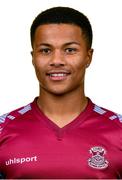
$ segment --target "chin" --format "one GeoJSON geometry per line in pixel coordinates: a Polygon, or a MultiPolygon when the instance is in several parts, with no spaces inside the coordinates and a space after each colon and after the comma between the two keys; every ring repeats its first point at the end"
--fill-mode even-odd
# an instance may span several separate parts
{"type": "Polygon", "coordinates": [[[56,88],[58,89],[49,89],[51,90],[47,92],[55,96],[64,96],[69,94],[73,92],[74,90],[74,88],[70,89],[72,88],[60,89],[56,88]]]}
{"type": "Polygon", "coordinates": [[[50,94],[54,96],[62,96],[70,92],[69,91],[68,89],[60,88],[47,88],[49,89],[45,89],[45,91],[47,95],[50,94]]]}
{"type": "Polygon", "coordinates": [[[67,92],[65,91],[52,91],[49,93],[55,96],[62,96],[67,94],[67,92]]]}
{"type": "Polygon", "coordinates": [[[55,96],[62,96],[72,93],[74,91],[76,91],[74,90],[78,88],[77,87],[73,87],[69,86],[68,88],[68,86],[62,87],[54,86],[56,87],[52,86],[54,87],[45,87],[47,86],[43,87],[45,86],[41,87],[42,91],[42,93],[46,94],[45,93],[48,95],[49,94],[55,96]]]}

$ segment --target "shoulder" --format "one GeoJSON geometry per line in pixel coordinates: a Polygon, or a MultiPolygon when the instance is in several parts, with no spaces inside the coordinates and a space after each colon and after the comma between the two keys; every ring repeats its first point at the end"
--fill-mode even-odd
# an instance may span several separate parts
{"type": "Polygon", "coordinates": [[[120,124],[118,125],[122,126],[122,115],[120,114],[105,108],[97,105],[95,103],[94,106],[93,110],[96,114],[102,118],[107,120],[112,121],[115,123],[120,124]]]}
{"type": "Polygon", "coordinates": [[[0,116],[0,133],[6,125],[10,122],[14,120],[16,120],[23,117],[24,116],[26,116],[28,112],[32,109],[31,104],[33,103],[31,103],[25,106],[23,106],[19,108],[8,113],[4,114],[0,116]]]}

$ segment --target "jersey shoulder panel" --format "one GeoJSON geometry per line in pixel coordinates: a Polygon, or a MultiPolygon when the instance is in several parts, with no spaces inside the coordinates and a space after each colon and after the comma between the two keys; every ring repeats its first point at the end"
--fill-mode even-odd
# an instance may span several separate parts
{"type": "Polygon", "coordinates": [[[4,127],[10,122],[23,116],[23,115],[27,115],[25,114],[32,109],[31,104],[31,103],[25,106],[22,106],[22,107],[8,113],[4,114],[0,116],[0,133],[1,133],[4,127]]]}
{"type": "Polygon", "coordinates": [[[122,127],[122,115],[107,109],[97,105],[94,105],[94,107],[93,111],[98,114],[104,118],[108,119],[109,120],[117,122],[119,125],[120,123],[122,127]]]}

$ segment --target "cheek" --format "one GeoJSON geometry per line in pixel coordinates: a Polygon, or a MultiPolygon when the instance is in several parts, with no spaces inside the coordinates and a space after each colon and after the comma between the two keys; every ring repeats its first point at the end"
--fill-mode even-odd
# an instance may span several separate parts
{"type": "Polygon", "coordinates": [[[76,61],[72,61],[72,65],[71,66],[73,67],[74,71],[79,72],[80,71],[84,71],[86,67],[86,65],[85,60],[77,59],[76,61]]]}
{"type": "Polygon", "coordinates": [[[36,75],[39,81],[43,80],[44,75],[45,73],[44,68],[45,70],[44,65],[45,64],[43,64],[39,61],[34,61],[33,63],[36,75]]]}
{"type": "Polygon", "coordinates": [[[81,69],[85,67],[87,63],[87,54],[85,53],[78,53],[77,55],[73,57],[72,61],[70,61],[72,65],[72,68],[74,65],[74,68],[79,69],[81,69]]]}
{"type": "Polygon", "coordinates": [[[44,71],[46,64],[46,63],[42,58],[34,57],[33,60],[33,64],[36,71],[41,73],[42,72],[44,71]]]}
{"type": "Polygon", "coordinates": [[[73,77],[73,81],[75,81],[76,83],[76,81],[80,83],[84,80],[86,65],[86,60],[85,59],[77,58],[76,61],[73,62],[72,60],[72,62],[73,72],[74,70],[73,77]]]}

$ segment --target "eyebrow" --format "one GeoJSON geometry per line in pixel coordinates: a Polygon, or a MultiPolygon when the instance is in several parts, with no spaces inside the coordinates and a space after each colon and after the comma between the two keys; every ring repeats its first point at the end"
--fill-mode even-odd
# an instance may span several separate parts
{"type": "Polygon", "coordinates": [[[80,43],[75,41],[71,41],[73,42],[69,42],[64,44],[65,46],[74,44],[79,45],[80,45],[80,43]]]}
{"type": "MultiPolygon", "coordinates": [[[[62,45],[65,46],[72,45],[73,44],[80,45],[80,43],[75,41],[70,41],[72,42],[68,42],[62,45]]],[[[53,46],[51,44],[45,43],[41,43],[37,46],[49,46],[47,47],[53,46]]]]}

